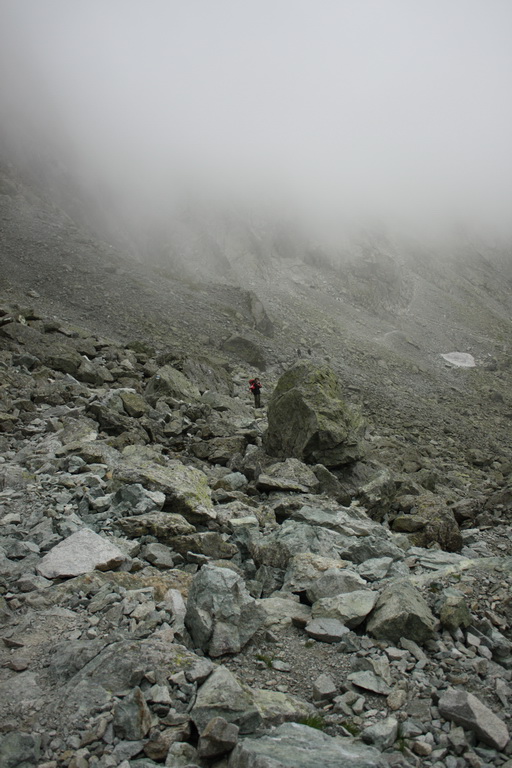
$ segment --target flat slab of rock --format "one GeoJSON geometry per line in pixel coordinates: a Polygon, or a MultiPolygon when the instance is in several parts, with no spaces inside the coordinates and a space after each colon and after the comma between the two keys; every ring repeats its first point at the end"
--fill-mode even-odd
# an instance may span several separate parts
{"type": "Polygon", "coordinates": [[[474,358],[471,354],[467,353],[456,352],[447,353],[441,354],[442,358],[449,363],[457,367],[476,367],[476,363],[474,358]]]}
{"type": "Polygon", "coordinates": [[[305,629],[306,633],[312,638],[323,642],[332,643],[338,642],[350,631],[340,620],[329,618],[318,618],[308,623],[305,629]]]}
{"type": "Polygon", "coordinates": [[[227,768],[301,768],[384,768],[387,764],[378,751],[348,738],[344,739],[332,737],[318,730],[296,723],[285,723],[259,739],[246,739],[238,743],[231,754],[227,768]]]}
{"type": "Polygon", "coordinates": [[[347,679],[355,685],[364,689],[380,695],[389,695],[392,690],[388,684],[369,669],[349,674],[347,679]]]}
{"type": "Polygon", "coordinates": [[[265,627],[294,624],[296,626],[304,626],[311,620],[311,608],[294,600],[275,597],[261,599],[256,601],[259,606],[263,609],[265,616],[265,627]]]}
{"type": "Polygon", "coordinates": [[[267,491],[272,491],[276,490],[301,492],[305,493],[311,490],[318,488],[318,481],[312,469],[297,459],[293,458],[289,458],[282,462],[278,463],[268,467],[265,473],[260,474],[256,483],[256,487],[260,490],[267,491]]]}
{"type": "Polygon", "coordinates": [[[216,512],[213,506],[207,477],[201,470],[185,465],[178,461],[168,461],[164,466],[140,457],[136,454],[126,456],[125,461],[114,469],[114,480],[126,483],[138,483],[150,491],[159,491],[165,495],[166,503],[176,513],[181,514],[192,523],[206,523],[216,518],[216,512]]]}
{"type": "Polygon", "coordinates": [[[112,570],[121,565],[126,559],[126,555],[117,547],[90,529],[84,528],[68,537],[59,543],[44,556],[37,566],[37,570],[40,575],[48,579],[72,577],[96,570],[112,570]]]}
{"type": "Polygon", "coordinates": [[[376,604],[378,597],[377,592],[370,590],[360,589],[354,591],[336,595],[332,597],[325,597],[318,600],[312,605],[312,616],[314,619],[323,618],[328,618],[337,619],[350,629],[354,628],[361,624],[376,604]]]}
{"type": "Polygon", "coordinates": [[[509,733],[506,724],[475,696],[465,691],[450,689],[440,698],[438,706],[441,716],[456,723],[467,730],[472,730],[480,740],[497,750],[503,750],[509,741],[509,733]]]}

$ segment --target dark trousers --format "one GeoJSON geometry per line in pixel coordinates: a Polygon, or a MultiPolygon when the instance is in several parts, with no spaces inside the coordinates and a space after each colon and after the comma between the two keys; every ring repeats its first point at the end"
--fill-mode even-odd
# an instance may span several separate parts
{"type": "Polygon", "coordinates": [[[259,390],[258,392],[257,392],[255,391],[253,392],[254,396],[255,406],[256,408],[260,408],[261,406],[261,399],[259,390]]]}

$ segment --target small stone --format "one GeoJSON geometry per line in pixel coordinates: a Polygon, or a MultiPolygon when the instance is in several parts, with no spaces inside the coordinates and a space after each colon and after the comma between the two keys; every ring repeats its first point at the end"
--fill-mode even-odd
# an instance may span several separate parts
{"type": "Polygon", "coordinates": [[[362,740],[367,744],[372,744],[382,751],[390,747],[396,740],[398,732],[398,722],[396,718],[392,717],[386,719],[364,729],[361,734],[362,740]]]}
{"type": "Polygon", "coordinates": [[[388,696],[391,692],[391,688],[379,677],[369,670],[363,670],[365,671],[356,672],[349,674],[347,678],[353,684],[377,694],[388,696]]]}
{"type": "Polygon", "coordinates": [[[396,711],[402,708],[405,704],[407,699],[407,695],[405,690],[401,689],[394,689],[388,696],[386,702],[388,706],[392,711],[396,711]]]}
{"type": "Polygon", "coordinates": [[[433,748],[431,744],[425,741],[417,740],[412,745],[412,750],[415,754],[419,756],[426,757],[430,756],[433,750],[433,748]]]}
{"type": "Polygon", "coordinates": [[[318,702],[323,701],[331,701],[337,695],[337,686],[329,675],[323,673],[313,682],[313,699],[318,702]]]}

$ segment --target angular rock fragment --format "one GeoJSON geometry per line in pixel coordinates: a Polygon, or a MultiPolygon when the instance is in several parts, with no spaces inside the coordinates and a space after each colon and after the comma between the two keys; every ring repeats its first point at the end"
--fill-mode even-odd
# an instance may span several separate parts
{"type": "Polygon", "coordinates": [[[153,404],[161,397],[170,397],[179,400],[190,402],[196,401],[200,399],[200,393],[196,386],[189,381],[181,372],[169,365],[167,365],[158,369],[155,375],[150,378],[146,386],[145,395],[149,402],[153,404]]]}
{"type": "Polygon", "coordinates": [[[121,518],[117,523],[118,527],[130,538],[137,538],[148,535],[154,536],[162,543],[168,543],[175,537],[193,533],[195,530],[194,526],[186,520],[183,516],[179,514],[160,512],[151,513],[121,518]]]}
{"type": "Polygon", "coordinates": [[[385,681],[370,670],[361,670],[363,671],[354,672],[349,674],[347,679],[355,685],[364,689],[380,695],[387,696],[392,692],[390,686],[385,683],[385,681]]]}
{"type": "Polygon", "coordinates": [[[362,740],[367,744],[371,744],[375,746],[381,751],[387,749],[393,745],[396,740],[398,733],[398,722],[395,717],[391,716],[379,722],[364,729],[361,734],[362,740]]]}
{"type": "Polygon", "coordinates": [[[14,731],[10,733],[3,734],[0,740],[0,765],[4,768],[16,768],[20,766],[27,768],[38,765],[41,753],[41,735],[14,731]]]}
{"type": "Polygon", "coordinates": [[[464,596],[460,591],[453,588],[448,588],[444,590],[439,611],[439,616],[442,627],[454,633],[460,627],[466,628],[470,626],[471,622],[471,615],[464,596]]]}
{"type": "Polygon", "coordinates": [[[266,627],[277,626],[284,626],[292,624],[296,626],[304,626],[311,620],[311,608],[292,599],[287,599],[280,597],[270,597],[256,601],[264,612],[265,618],[264,622],[266,627]]]}
{"type": "Polygon", "coordinates": [[[323,673],[313,682],[313,700],[321,702],[331,701],[336,695],[338,691],[336,685],[330,676],[324,673],[323,673]]]}
{"type": "Polygon", "coordinates": [[[84,528],[68,537],[58,544],[45,555],[37,565],[37,570],[41,576],[50,579],[72,577],[95,570],[109,570],[119,567],[126,559],[125,554],[105,538],[88,529],[84,528]]]}
{"type": "Polygon", "coordinates": [[[421,593],[409,582],[402,579],[391,584],[383,590],[367,623],[367,631],[377,639],[384,639],[397,643],[402,636],[421,644],[433,636],[435,625],[435,619],[421,593]]]}
{"type": "Polygon", "coordinates": [[[472,730],[480,740],[497,750],[503,750],[509,742],[509,733],[506,724],[474,695],[465,691],[450,689],[441,696],[438,705],[441,716],[458,724],[466,730],[472,730]]]}
{"type": "Polygon", "coordinates": [[[272,465],[266,469],[264,473],[260,474],[256,482],[256,486],[258,490],[267,491],[291,491],[301,493],[305,493],[313,491],[318,487],[318,481],[312,469],[297,459],[290,458],[282,462],[272,465]]]}
{"type": "Polygon", "coordinates": [[[195,703],[190,714],[198,729],[202,732],[214,717],[221,717],[230,723],[236,724],[242,734],[254,732],[261,724],[261,716],[255,704],[250,689],[240,683],[237,679],[227,668],[220,665],[209,677],[203,685],[199,688],[195,703]]]}
{"type": "Polygon", "coordinates": [[[206,726],[200,735],[198,746],[198,755],[204,759],[211,759],[217,757],[231,751],[235,746],[238,740],[239,728],[233,723],[228,723],[223,717],[214,717],[206,726]]]}
{"type": "Polygon", "coordinates": [[[341,594],[364,590],[366,583],[357,573],[348,569],[340,569],[335,567],[327,570],[317,579],[313,581],[311,585],[306,591],[306,596],[312,604],[321,599],[335,596],[341,594]]]}
{"type": "Polygon", "coordinates": [[[348,628],[352,629],[362,624],[377,602],[378,596],[376,592],[369,590],[356,590],[348,593],[319,599],[312,605],[312,615],[313,619],[325,618],[336,619],[340,621],[348,628]]]}
{"type": "Polygon", "coordinates": [[[174,512],[181,514],[192,523],[206,523],[216,518],[216,513],[213,507],[207,477],[203,472],[193,467],[186,466],[179,461],[170,461],[163,465],[141,460],[135,456],[132,463],[129,458],[114,469],[114,480],[126,483],[139,483],[147,489],[164,493],[168,507],[174,512]]]}
{"type": "Polygon", "coordinates": [[[232,570],[209,565],[203,567],[193,580],[188,599],[185,623],[195,644],[211,656],[220,656],[224,654],[239,652],[264,622],[264,613],[253,598],[249,595],[242,578],[232,570]]]}
{"type": "Polygon", "coordinates": [[[312,638],[323,642],[332,643],[339,642],[350,630],[342,622],[337,619],[329,618],[318,618],[309,622],[305,628],[306,633],[312,638]]]}
{"type": "Polygon", "coordinates": [[[151,726],[151,715],[143,694],[140,688],[137,687],[119,702],[116,706],[114,713],[114,730],[117,735],[124,739],[131,740],[136,740],[144,738],[148,732],[151,726]]]}

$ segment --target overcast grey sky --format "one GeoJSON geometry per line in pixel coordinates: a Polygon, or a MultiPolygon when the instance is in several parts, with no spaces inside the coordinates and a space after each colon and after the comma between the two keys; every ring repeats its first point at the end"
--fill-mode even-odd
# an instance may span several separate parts
{"type": "Polygon", "coordinates": [[[0,76],[2,113],[28,115],[60,136],[70,136],[78,167],[111,181],[123,189],[134,188],[150,202],[155,189],[159,200],[185,185],[197,185],[213,196],[229,195],[248,200],[262,198],[275,207],[291,200],[306,210],[355,215],[483,218],[503,222],[512,219],[512,0],[215,0],[0,0],[0,76]]]}

